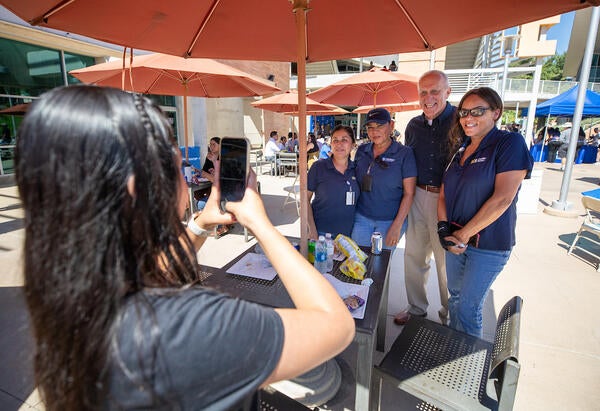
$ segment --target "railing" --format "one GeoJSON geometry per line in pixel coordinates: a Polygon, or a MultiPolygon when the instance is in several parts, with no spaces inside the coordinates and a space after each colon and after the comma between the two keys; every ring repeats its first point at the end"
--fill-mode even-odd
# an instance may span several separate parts
{"type": "MultiPolygon", "coordinates": [[[[464,93],[472,88],[486,86],[501,91],[503,68],[492,68],[490,69],[468,69],[446,70],[452,90],[453,97],[459,99],[464,93]]],[[[510,93],[521,101],[529,101],[533,90],[533,80],[512,78],[509,76],[518,73],[531,73],[536,69],[532,67],[509,67],[508,72],[509,77],[506,84],[506,92],[510,93]]],[[[537,97],[544,99],[551,98],[564,92],[576,85],[577,81],[561,81],[541,80],[537,97]]],[[[346,78],[355,73],[346,73],[333,75],[322,75],[307,77],[307,89],[315,90],[346,78]]],[[[588,83],[588,88],[593,91],[600,92],[600,83],[588,83]]],[[[297,79],[294,75],[290,80],[290,88],[295,89],[297,85],[297,79]]]]}
{"type": "MultiPolygon", "coordinates": [[[[502,69],[490,69],[486,70],[446,70],[452,90],[452,94],[461,95],[472,88],[485,86],[500,90],[502,81],[502,69]]],[[[575,81],[565,81],[541,80],[538,95],[543,98],[550,98],[560,94],[568,90],[579,83],[575,81]]],[[[533,89],[533,79],[518,79],[508,77],[506,84],[506,91],[515,94],[525,94],[532,93],[533,89]]],[[[517,72],[533,71],[533,68],[509,68],[509,74],[517,72]]],[[[588,88],[596,92],[600,92],[600,83],[588,83],[588,88]]]]}

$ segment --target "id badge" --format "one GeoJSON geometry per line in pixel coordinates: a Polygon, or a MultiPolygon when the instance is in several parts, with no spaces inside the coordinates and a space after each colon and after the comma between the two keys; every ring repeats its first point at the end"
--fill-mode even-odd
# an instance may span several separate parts
{"type": "Polygon", "coordinates": [[[354,205],[355,203],[355,192],[351,191],[347,191],[349,192],[346,192],[346,205],[354,205]]]}

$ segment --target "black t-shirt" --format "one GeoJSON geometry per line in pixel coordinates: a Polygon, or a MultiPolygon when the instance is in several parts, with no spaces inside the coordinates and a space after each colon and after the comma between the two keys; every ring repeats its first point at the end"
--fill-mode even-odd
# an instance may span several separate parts
{"type": "Polygon", "coordinates": [[[214,169],[214,165],[212,161],[207,157],[206,156],[205,162],[203,166],[202,170],[208,173],[210,173],[210,169],[214,169]]]}
{"type": "Polygon", "coordinates": [[[229,297],[201,287],[196,287],[181,291],[173,290],[148,291],[128,298],[116,325],[116,336],[112,345],[108,378],[109,398],[105,405],[105,409],[245,410],[251,408],[252,399],[257,389],[273,371],[281,356],[284,334],[283,325],[277,313],[272,309],[229,297]]]}

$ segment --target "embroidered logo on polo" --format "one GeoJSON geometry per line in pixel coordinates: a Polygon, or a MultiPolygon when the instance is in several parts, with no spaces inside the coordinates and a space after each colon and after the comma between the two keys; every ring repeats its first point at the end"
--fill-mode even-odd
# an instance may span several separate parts
{"type": "Polygon", "coordinates": [[[487,157],[479,157],[481,158],[476,158],[471,161],[470,164],[485,162],[487,159],[487,157]]]}
{"type": "Polygon", "coordinates": [[[390,162],[394,162],[397,160],[393,158],[382,157],[382,159],[381,160],[385,162],[392,163],[390,162]]]}

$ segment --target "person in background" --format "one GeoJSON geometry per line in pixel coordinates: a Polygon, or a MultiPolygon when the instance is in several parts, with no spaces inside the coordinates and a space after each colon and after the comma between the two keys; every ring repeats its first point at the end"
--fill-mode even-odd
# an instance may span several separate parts
{"type": "Polygon", "coordinates": [[[308,214],[309,238],[317,240],[319,235],[331,234],[334,239],[338,234],[351,235],[355,215],[356,203],[360,195],[360,191],[355,174],[355,164],[349,157],[355,143],[353,130],[347,126],[338,125],[333,131],[331,156],[317,160],[309,170],[307,184],[308,194],[307,198],[309,203],[308,214]],[[315,198],[310,204],[314,193],[315,198]]]}
{"type": "Polygon", "coordinates": [[[586,144],[594,146],[597,146],[600,139],[600,136],[598,127],[593,128],[593,130],[590,126],[588,134],[590,134],[589,135],[586,140],[586,144]]]}
{"type": "Polygon", "coordinates": [[[549,163],[554,163],[556,159],[558,150],[562,144],[561,139],[561,133],[557,127],[550,127],[548,130],[547,144],[548,146],[548,153],[546,161],[549,163]]]}
{"type": "Polygon", "coordinates": [[[560,145],[557,151],[557,155],[560,159],[561,165],[560,169],[563,170],[565,165],[567,152],[572,130],[572,122],[566,122],[562,125],[563,129],[560,132],[560,145]]]}
{"type": "Polygon", "coordinates": [[[588,143],[589,144],[595,147],[599,147],[597,154],[596,163],[600,162],[600,132],[598,127],[594,127],[594,129],[590,131],[588,143]]]}
{"type": "Polygon", "coordinates": [[[449,152],[454,153],[444,177],[438,203],[438,233],[441,244],[448,250],[446,254],[446,266],[449,294],[450,327],[477,337],[482,337],[482,307],[492,283],[502,270],[510,256],[512,248],[515,244],[516,212],[517,193],[524,178],[528,178],[533,167],[533,160],[521,134],[496,129],[496,122],[502,113],[503,105],[500,97],[492,88],[482,87],[468,91],[460,101],[457,112],[458,116],[451,130],[449,152]]]}
{"type": "Polygon", "coordinates": [[[264,159],[272,164],[272,168],[271,173],[277,175],[279,167],[276,163],[276,153],[280,152],[281,150],[279,146],[278,139],[278,135],[277,131],[271,131],[269,139],[265,147],[264,154],[264,159]]]}
{"type": "Polygon", "coordinates": [[[298,152],[299,146],[298,140],[298,136],[296,132],[293,132],[293,143],[290,145],[292,146],[290,151],[293,152],[298,152]]]}
{"type": "Polygon", "coordinates": [[[220,211],[218,179],[204,211],[191,217],[186,226],[181,223],[187,203],[186,187],[181,170],[181,156],[167,118],[147,97],[115,89],[82,85],[52,89],[33,102],[21,126],[16,151],[16,178],[25,213],[24,270],[26,299],[35,343],[34,375],[46,410],[123,409],[190,409],[237,410],[258,409],[258,388],[302,374],[339,353],[353,340],[355,324],[346,306],[325,278],[303,258],[269,221],[256,186],[256,176],[251,172],[242,202],[227,202],[227,212],[220,211]],[[274,309],[233,298],[203,286],[196,254],[211,227],[237,221],[251,229],[290,295],[296,309],[274,309]]]}
{"type": "Polygon", "coordinates": [[[316,137],[314,133],[310,132],[308,136],[307,147],[307,164],[309,169],[315,161],[317,161],[319,157],[320,149],[316,137]]]}
{"type": "Polygon", "coordinates": [[[287,140],[285,136],[281,136],[281,137],[278,143],[278,148],[279,146],[280,151],[286,151],[286,148],[287,140]]]}
{"type": "Polygon", "coordinates": [[[277,131],[270,131],[270,137],[265,147],[264,157],[266,161],[274,161],[277,152],[281,151],[278,142],[278,135],[277,131]]]}
{"type": "Polygon", "coordinates": [[[365,123],[370,142],[359,146],[355,154],[356,174],[361,190],[361,194],[358,200],[352,235],[352,239],[360,245],[369,246],[371,242],[371,236],[373,232],[380,232],[383,237],[383,247],[394,250],[406,229],[406,218],[414,198],[417,172],[414,155],[411,148],[404,146],[392,139],[394,124],[388,111],[383,108],[375,108],[368,112],[365,123]]]}
{"type": "Polygon", "coordinates": [[[438,311],[439,318],[446,324],[448,315],[448,296],[445,260],[445,251],[439,242],[437,232],[437,206],[443,173],[449,159],[448,150],[448,134],[457,109],[447,102],[451,90],[446,73],[433,69],[423,74],[418,82],[419,102],[423,113],[410,120],[405,131],[405,141],[407,146],[413,149],[417,167],[417,186],[413,203],[408,216],[408,224],[404,257],[405,283],[409,306],[394,317],[395,324],[404,325],[413,315],[426,317],[429,304],[426,289],[431,267],[432,253],[435,260],[441,307],[438,311]]]}
{"type": "Polygon", "coordinates": [[[201,177],[208,179],[211,183],[215,182],[214,178],[215,170],[215,163],[219,160],[220,150],[220,137],[211,137],[209,144],[209,150],[206,156],[205,161],[203,167],[201,171],[201,177]]]}
{"type": "Polygon", "coordinates": [[[549,128],[548,128],[545,126],[538,131],[535,138],[533,139],[532,144],[533,145],[535,145],[543,142],[546,135],[547,129],[549,132],[549,128]]]}
{"type": "Polygon", "coordinates": [[[330,136],[326,136],[323,144],[320,150],[319,159],[329,158],[331,151],[331,138],[330,136]]]}

